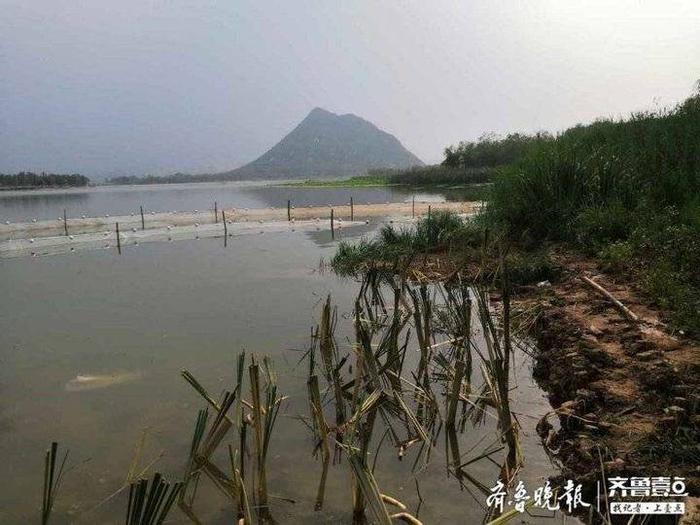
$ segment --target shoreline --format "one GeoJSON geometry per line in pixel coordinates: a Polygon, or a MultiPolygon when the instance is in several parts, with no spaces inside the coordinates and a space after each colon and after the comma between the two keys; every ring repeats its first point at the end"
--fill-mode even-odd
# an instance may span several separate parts
{"type": "MultiPolygon", "coordinates": [[[[353,204],[354,216],[359,218],[383,216],[411,216],[414,210],[416,216],[426,215],[430,209],[437,211],[449,211],[462,214],[474,213],[483,203],[474,201],[417,203],[414,208],[411,203],[353,204]]],[[[66,224],[70,235],[114,229],[117,221],[124,230],[133,228],[142,229],[141,216],[137,212],[129,215],[76,218],[68,218],[66,224]]],[[[18,239],[32,237],[57,236],[65,233],[63,218],[31,222],[5,223],[0,225],[0,240],[18,239]]],[[[145,213],[144,218],[145,229],[161,228],[216,223],[213,209],[208,211],[145,213]]],[[[221,211],[225,212],[227,220],[232,222],[287,221],[287,208],[223,208],[218,210],[218,222],[221,223],[221,211]]],[[[332,210],[336,219],[348,220],[351,215],[350,205],[340,206],[314,206],[291,208],[291,218],[299,220],[328,219],[332,210]]]]}

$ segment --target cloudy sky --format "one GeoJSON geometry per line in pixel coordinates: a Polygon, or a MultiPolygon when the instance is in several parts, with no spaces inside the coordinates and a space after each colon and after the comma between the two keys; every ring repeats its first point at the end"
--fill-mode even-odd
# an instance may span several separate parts
{"type": "Polygon", "coordinates": [[[203,172],[230,169],[255,158],[287,133],[316,105],[338,113],[356,113],[396,136],[425,162],[439,161],[446,145],[492,132],[556,130],[601,116],[623,117],[633,111],[669,106],[687,97],[700,77],[700,1],[572,1],[354,1],[340,2],[207,0],[0,0],[0,172],[31,170],[83,173],[95,178],[120,174],[203,172]]]}

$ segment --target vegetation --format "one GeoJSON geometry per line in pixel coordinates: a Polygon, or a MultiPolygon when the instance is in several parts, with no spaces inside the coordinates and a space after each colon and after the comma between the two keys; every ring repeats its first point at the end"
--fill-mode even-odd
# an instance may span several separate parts
{"type": "Polygon", "coordinates": [[[532,143],[523,158],[507,169],[496,180],[488,213],[490,222],[503,228],[511,239],[533,244],[548,240],[567,242],[599,257],[613,269],[628,271],[636,275],[652,298],[661,306],[670,310],[675,327],[700,332],[700,220],[700,93],[668,111],[635,114],[627,121],[602,120],[586,126],[576,126],[555,137],[542,136],[532,143]]]}
{"type": "Polygon", "coordinates": [[[197,174],[175,173],[175,174],[163,176],[147,175],[142,177],[132,176],[123,176],[111,178],[106,181],[108,184],[123,185],[161,184],[191,183],[196,182],[213,182],[220,181],[235,180],[230,177],[222,175],[221,176],[205,174],[197,174]]]}
{"type": "Polygon", "coordinates": [[[368,177],[384,178],[388,184],[416,186],[441,185],[457,185],[487,183],[492,181],[495,174],[494,170],[488,167],[476,168],[453,167],[442,165],[429,165],[431,166],[416,167],[400,170],[369,170],[368,177]]]}
{"type": "Polygon", "coordinates": [[[89,178],[78,174],[62,174],[44,173],[38,174],[30,172],[20,172],[16,174],[0,174],[0,189],[17,189],[40,188],[71,187],[87,186],[89,183],[89,178]]]}
{"type": "Polygon", "coordinates": [[[509,165],[521,159],[532,143],[548,138],[549,135],[540,133],[535,135],[529,135],[517,133],[512,133],[503,138],[491,134],[482,136],[477,142],[461,142],[457,145],[447,147],[444,151],[445,158],[442,164],[446,167],[468,169],[504,166],[509,165]]]}
{"type": "Polygon", "coordinates": [[[431,223],[419,222],[415,233],[384,228],[377,240],[365,240],[354,246],[341,244],[333,266],[341,273],[351,273],[372,258],[386,265],[396,264],[396,257],[438,249],[469,249],[468,242],[459,247],[460,235],[471,241],[488,231],[506,238],[511,245],[537,251],[547,242],[561,242],[597,257],[610,269],[632,276],[661,308],[670,313],[672,327],[700,335],[700,136],[700,93],[669,110],[639,113],[626,120],[600,120],[588,125],[576,126],[556,136],[540,134],[534,136],[510,135],[501,140],[489,138],[447,149],[445,163],[467,167],[490,163],[512,164],[499,168],[489,191],[486,213],[472,224],[441,231],[450,221],[437,215],[431,223]],[[438,237],[425,235],[428,227],[442,232],[438,237]]]}

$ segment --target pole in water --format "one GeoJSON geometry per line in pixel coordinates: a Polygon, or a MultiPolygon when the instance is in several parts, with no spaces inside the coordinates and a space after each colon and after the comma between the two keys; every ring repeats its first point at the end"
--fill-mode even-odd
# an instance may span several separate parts
{"type": "Polygon", "coordinates": [[[217,203],[215,200],[214,205],[214,209],[215,223],[218,223],[218,214],[217,203]]]}
{"type": "Polygon", "coordinates": [[[66,213],[66,209],[64,207],[63,214],[63,218],[64,226],[65,236],[68,236],[67,217],[66,213]]]}
{"type": "Polygon", "coordinates": [[[142,230],[145,230],[145,226],[144,213],[143,206],[140,206],[140,210],[142,226],[142,230]]]}
{"type": "Polygon", "coordinates": [[[412,218],[415,218],[415,194],[412,199],[412,218]]]}
{"type": "Polygon", "coordinates": [[[332,239],[334,239],[334,211],[331,207],[330,220],[330,224],[332,239]]]}
{"type": "Polygon", "coordinates": [[[288,200],[287,203],[287,211],[288,221],[291,221],[291,200],[288,200]]]}
{"type": "Polygon", "coordinates": [[[428,205],[428,219],[432,218],[431,217],[431,205],[428,205]]]}
{"type": "Polygon", "coordinates": [[[119,224],[117,221],[116,226],[116,232],[117,246],[118,252],[121,256],[121,244],[120,239],[119,224]]]}
{"type": "Polygon", "coordinates": [[[227,229],[227,224],[224,210],[223,209],[221,213],[222,215],[222,220],[224,228],[224,245],[226,248],[227,244],[227,240],[228,236],[227,229]]]}
{"type": "Polygon", "coordinates": [[[353,198],[351,195],[350,200],[350,220],[353,221],[354,221],[354,209],[353,198]]]}

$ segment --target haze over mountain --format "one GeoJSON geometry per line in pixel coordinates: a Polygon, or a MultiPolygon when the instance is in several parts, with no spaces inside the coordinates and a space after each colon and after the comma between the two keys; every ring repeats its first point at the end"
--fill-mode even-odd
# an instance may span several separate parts
{"type": "Polygon", "coordinates": [[[310,112],[307,117],[279,142],[257,159],[239,168],[219,174],[234,179],[280,179],[337,177],[363,174],[373,168],[403,168],[423,165],[422,161],[402,145],[396,137],[379,129],[373,124],[353,114],[338,115],[318,107],[310,112]]]}

